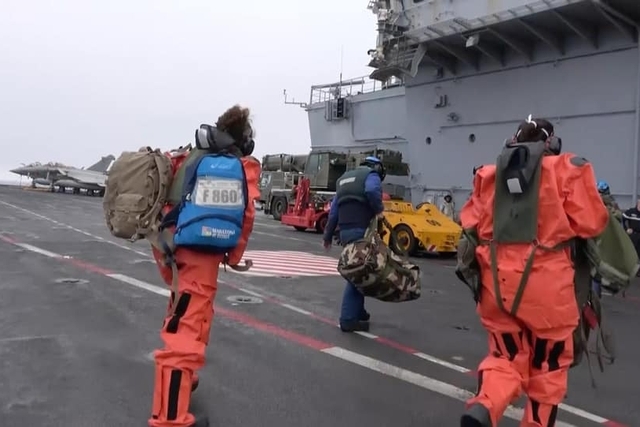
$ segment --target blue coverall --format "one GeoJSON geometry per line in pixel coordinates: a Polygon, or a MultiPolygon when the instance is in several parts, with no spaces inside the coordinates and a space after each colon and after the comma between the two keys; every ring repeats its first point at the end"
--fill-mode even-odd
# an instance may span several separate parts
{"type": "MultiPolygon", "coordinates": [[[[383,212],[382,193],[382,183],[379,175],[372,170],[365,180],[364,192],[368,203],[352,202],[357,204],[358,217],[355,222],[353,216],[354,204],[348,213],[339,207],[335,196],[331,206],[328,221],[323,238],[325,242],[331,242],[337,225],[340,229],[340,241],[343,246],[363,237],[366,229],[374,216],[383,212]]],[[[353,284],[347,282],[343,296],[340,319],[341,326],[346,326],[355,322],[369,320],[369,315],[364,308],[364,297],[353,284]]]]}

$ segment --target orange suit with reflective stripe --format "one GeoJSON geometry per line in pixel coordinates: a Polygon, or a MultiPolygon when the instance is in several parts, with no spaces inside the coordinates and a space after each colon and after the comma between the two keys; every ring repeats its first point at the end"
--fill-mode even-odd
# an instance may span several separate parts
{"type": "MultiPolygon", "coordinates": [[[[480,267],[482,287],[477,311],[489,336],[489,355],[479,364],[478,393],[467,404],[480,403],[489,410],[493,425],[497,426],[507,406],[524,391],[529,397],[521,427],[553,426],[558,406],[566,396],[569,365],[573,362],[573,347],[572,334],[580,319],[574,289],[574,271],[569,247],[555,251],[537,250],[520,305],[514,317],[509,314],[531,248],[531,244],[497,244],[498,281],[504,310],[497,303],[491,266],[489,245],[480,245],[476,250],[476,258],[480,267]]],[[[556,156],[545,156],[542,161],[537,236],[540,245],[550,248],[576,237],[592,238],[603,232],[608,220],[608,213],[598,193],[592,166],[583,159],[566,153],[556,156]]],[[[472,195],[460,212],[463,229],[476,228],[481,242],[492,239],[496,167],[492,165],[483,167],[475,174],[472,195]]]]}
{"type": "MultiPolygon", "coordinates": [[[[177,248],[174,255],[178,271],[178,294],[174,311],[170,302],[160,335],[164,344],[164,348],[154,351],[155,365],[155,382],[152,411],[148,424],[153,427],[189,427],[195,422],[195,418],[189,411],[192,385],[196,372],[204,365],[206,348],[208,344],[211,324],[214,312],[213,305],[217,290],[217,282],[219,267],[224,255],[200,252],[184,248],[177,248]]],[[[244,216],[243,228],[239,244],[228,256],[228,265],[236,265],[240,263],[252,231],[255,217],[254,199],[259,198],[258,180],[260,173],[260,163],[253,157],[241,158],[248,184],[248,201],[244,216]]],[[[167,285],[172,286],[172,267],[165,265],[165,256],[153,247],[153,253],[161,275],[167,285]]],[[[172,158],[174,174],[185,159],[185,154],[172,158]]],[[[172,207],[168,205],[164,210],[165,215],[172,207]]]]}

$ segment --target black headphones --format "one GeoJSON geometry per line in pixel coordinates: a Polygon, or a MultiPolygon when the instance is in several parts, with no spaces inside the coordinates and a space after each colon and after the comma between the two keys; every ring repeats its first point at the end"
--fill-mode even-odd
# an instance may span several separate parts
{"type": "Polygon", "coordinates": [[[561,153],[562,149],[562,139],[552,134],[546,139],[545,144],[545,148],[550,152],[555,155],[559,155],[561,153]]]}
{"type": "MultiPolygon", "coordinates": [[[[548,134],[546,130],[542,128],[542,130],[547,136],[546,140],[544,141],[545,149],[554,155],[559,155],[562,151],[562,139],[556,136],[552,133],[548,134]]],[[[515,135],[510,139],[506,139],[504,145],[506,146],[519,143],[517,140],[517,135],[515,135]]],[[[475,169],[474,172],[475,175],[475,169]]]]}
{"type": "Polygon", "coordinates": [[[361,163],[360,162],[360,166],[366,166],[370,168],[379,175],[381,182],[385,180],[386,174],[386,169],[383,163],[381,162],[375,162],[366,160],[361,163]]]}
{"type": "MultiPolygon", "coordinates": [[[[526,120],[526,123],[533,124],[536,129],[540,129],[547,137],[544,142],[546,151],[550,152],[554,155],[559,155],[562,150],[562,139],[554,135],[554,133],[549,133],[546,129],[537,126],[539,125],[532,119],[532,115],[530,113],[526,120]]],[[[518,143],[517,138],[522,130],[518,130],[518,132],[512,137],[511,141],[505,141],[505,145],[518,143]]]]}
{"type": "Polygon", "coordinates": [[[235,146],[240,150],[243,156],[250,156],[254,150],[255,146],[254,138],[248,137],[240,144],[239,144],[226,132],[219,130],[217,127],[205,124],[201,124],[195,133],[195,144],[200,149],[216,152],[220,152],[227,151],[230,147],[235,146]]]}

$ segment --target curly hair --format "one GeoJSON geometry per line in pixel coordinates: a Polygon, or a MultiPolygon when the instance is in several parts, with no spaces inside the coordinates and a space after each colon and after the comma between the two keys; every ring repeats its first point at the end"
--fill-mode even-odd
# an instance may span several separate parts
{"type": "Polygon", "coordinates": [[[554,134],[554,126],[547,120],[540,118],[535,118],[533,119],[524,121],[520,123],[515,135],[516,142],[531,142],[546,141],[550,136],[554,134]]]}
{"type": "Polygon", "coordinates": [[[219,129],[229,134],[238,144],[254,137],[254,134],[250,118],[250,110],[239,105],[235,105],[223,113],[216,122],[215,126],[219,129]]]}

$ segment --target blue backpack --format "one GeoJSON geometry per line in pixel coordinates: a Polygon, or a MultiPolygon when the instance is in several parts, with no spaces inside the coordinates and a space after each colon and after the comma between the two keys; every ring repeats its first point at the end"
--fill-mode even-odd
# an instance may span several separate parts
{"type": "Polygon", "coordinates": [[[243,165],[239,158],[225,154],[207,154],[185,170],[183,198],[178,211],[174,239],[175,247],[183,246],[210,252],[225,253],[235,248],[240,240],[248,198],[248,190],[243,165]]]}

